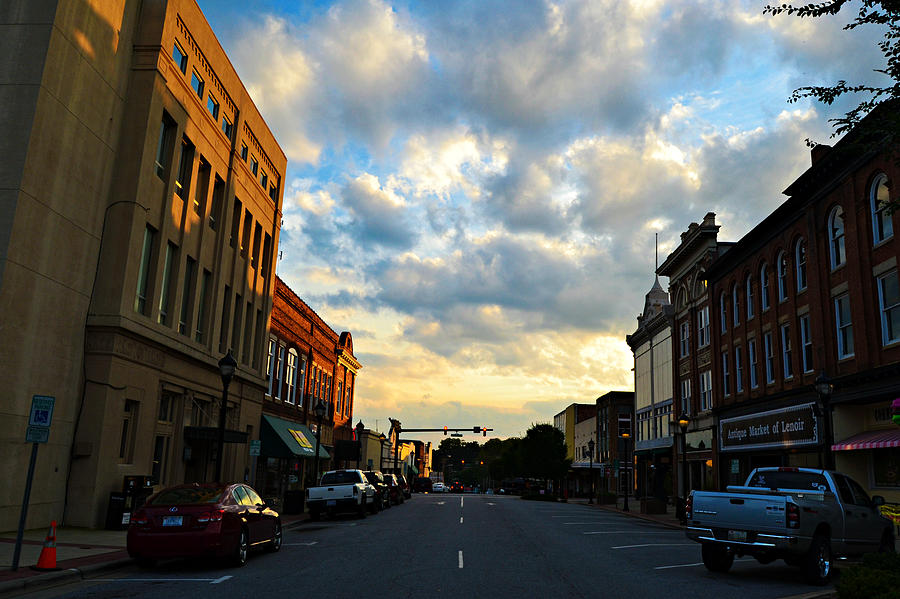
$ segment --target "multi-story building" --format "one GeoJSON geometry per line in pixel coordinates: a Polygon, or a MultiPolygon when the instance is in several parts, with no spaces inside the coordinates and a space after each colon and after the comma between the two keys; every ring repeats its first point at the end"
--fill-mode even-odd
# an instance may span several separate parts
{"type": "Polygon", "coordinates": [[[672,347],[675,353],[672,363],[672,378],[675,388],[675,420],[687,419],[689,424],[685,434],[686,456],[682,456],[677,447],[678,469],[686,461],[688,472],[680,472],[673,484],[688,489],[713,489],[717,484],[714,456],[716,425],[713,409],[713,373],[715,365],[711,340],[711,303],[707,287],[706,272],[712,263],[732,245],[716,241],[719,228],[715,221],[715,214],[709,212],[700,224],[691,223],[687,231],[681,233],[681,242],[657,270],[657,274],[669,277],[669,297],[674,300],[672,335],[672,347]]]}
{"type": "Polygon", "coordinates": [[[593,470],[596,459],[596,436],[597,430],[596,405],[589,407],[581,407],[575,411],[576,420],[573,433],[573,448],[575,458],[571,464],[571,475],[568,482],[570,496],[586,496],[590,493],[595,474],[593,470]],[[595,443],[593,456],[591,452],[589,443],[595,443]]]}
{"type": "Polygon", "coordinates": [[[265,372],[267,383],[261,426],[261,451],[256,472],[255,484],[265,497],[283,498],[287,493],[303,490],[314,476],[315,466],[314,459],[318,421],[315,409],[317,403],[323,404],[324,412],[319,443],[320,472],[337,463],[331,463],[336,440],[349,441],[353,434],[350,425],[352,420],[356,377],[361,366],[353,354],[352,336],[349,332],[337,333],[307,304],[276,275],[270,331],[267,343],[265,372]]]}
{"type": "Polygon", "coordinates": [[[0,384],[9,396],[0,409],[0,450],[6,483],[0,493],[0,527],[15,529],[22,501],[29,448],[24,442],[31,398],[37,394],[56,398],[49,439],[40,449],[26,526],[43,526],[52,519],[80,527],[103,524],[110,493],[122,490],[125,475],[145,476],[151,486],[213,478],[217,459],[223,464],[223,479],[243,479],[249,462],[246,441],[257,436],[265,388],[263,357],[273,286],[273,252],[277,246],[286,158],[194,0],[137,3],[118,0],[90,3],[14,0],[4,6],[6,50],[0,96],[5,161],[0,188],[4,199],[0,221],[0,301],[6,324],[0,327],[0,384]],[[231,349],[238,365],[228,392],[225,452],[217,457],[216,427],[224,388],[216,362],[231,349]]]}
{"type": "Polygon", "coordinates": [[[784,191],[789,198],[708,270],[711,301],[715,307],[713,345],[717,363],[716,392],[718,400],[720,475],[728,483],[741,480],[752,467],[764,465],[835,466],[889,501],[900,501],[900,429],[891,423],[891,405],[900,386],[900,302],[897,263],[900,246],[894,234],[900,222],[887,203],[897,201],[894,182],[900,179],[896,157],[868,145],[853,131],[833,147],[818,146],[812,150],[812,166],[784,191]]]}
{"type": "Polygon", "coordinates": [[[670,303],[668,294],[661,286],[657,277],[651,289],[646,295],[642,314],[638,316],[638,329],[625,338],[634,355],[635,420],[634,447],[637,491],[640,496],[651,496],[663,500],[672,492],[673,434],[672,430],[673,396],[672,374],[673,370],[672,337],[673,308],[670,303]]]}
{"type": "Polygon", "coordinates": [[[635,392],[611,391],[595,399],[597,428],[595,454],[599,469],[595,488],[598,493],[602,490],[608,493],[624,493],[627,488],[630,495],[634,493],[633,476],[633,428],[635,392]]]}
{"type": "Polygon", "coordinates": [[[566,449],[566,458],[573,461],[576,461],[575,424],[585,418],[579,416],[579,410],[582,415],[587,414],[588,418],[596,413],[596,406],[593,404],[581,404],[573,403],[554,416],[553,425],[564,434],[566,449]]]}

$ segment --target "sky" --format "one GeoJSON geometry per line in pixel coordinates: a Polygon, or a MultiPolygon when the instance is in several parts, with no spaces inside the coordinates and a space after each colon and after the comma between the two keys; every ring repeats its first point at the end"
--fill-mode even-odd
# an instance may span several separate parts
{"type": "MultiPolygon", "coordinates": [[[[626,343],[654,280],[657,235],[659,263],[675,248],[689,224],[715,212],[721,241],[736,241],[787,198],[781,193],[810,163],[806,139],[832,144],[829,120],[849,109],[849,101],[826,106],[809,102],[787,103],[793,88],[839,81],[883,83],[878,29],[842,30],[856,4],[834,19],[763,15],[764,2],[705,0],[617,0],[562,2],[463,0],[292,2],[284,0],[197,0],[287,158],[278,275],[337,332],[350,331],[361,368],[355,392],[354,421],[385,432],[394,417],[406,428],[492,427],[491,437],[521,436],[534,423],[549,422],[570,403],[589,403],[610,390],[633,390],[633,356],[626,343]]],[[[442,435],[413,435],[437,443],[442,435]]]]}

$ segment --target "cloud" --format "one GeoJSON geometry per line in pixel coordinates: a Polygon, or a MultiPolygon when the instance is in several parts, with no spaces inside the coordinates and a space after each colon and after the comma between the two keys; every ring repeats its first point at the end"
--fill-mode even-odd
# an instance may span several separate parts
{"type": "Polygon", "coordinates": [[[357,241],[365,245],[374,245],[402,249],[410,247],[414,242],[417,235],[408,221],[405,201],[391,190],[382,187],[377,177],[369,174],[362,174],[351,181],[343,188],[341,198],[351,217],[351,225],[355,232],[357,241]]]}

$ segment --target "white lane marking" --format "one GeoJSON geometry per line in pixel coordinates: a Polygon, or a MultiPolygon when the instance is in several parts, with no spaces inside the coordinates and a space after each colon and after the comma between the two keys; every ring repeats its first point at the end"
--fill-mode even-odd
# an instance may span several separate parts
{"type": "Polygon", "coordinates": [[[226,576],[220,579],[202,578],[134,578],[112,579],[109,578],[95,579],[103,582],[207,582],[213,584],[229,579],[232,576],[226,576]]]}
{"type": "Polygon", "coordinates": [[[496,505],[495,503],[491,502],[487,502],[487,505],[492,506],[496,505]]]}
{"type": "Polygon", "coordinates": [[[437,505],[445,505],[445,502],[444,501],[441,501],[437,502],[437,505]]]}
{"type": "Polygon", "coordinates": [[[458,553],[458,565],[459,569],[463,569],[463,553],[461,549],[458,553]]]}
{"type": "MultiPolygon", "coordinates": [[[[698,563],[685,564],[677,565],[663,566],[659,566],[654,568],[655,570],[670,569],[675,568],[690,567],[694,567],[704,565],[700,562],[698,563]]],[[[738,559],[734,560],[735,562],[748,561],[753,561],[753,558],[747,558],[745,559],[738,559]]]]}
{"type": "Polygon", "coordinates": [[[463,524],[463,517],[460,517],[460,524],[463,524]]]}
{"type": "Polygon", "coordinates": [[[695,543],[649,543],[647,544],[640,544],[620,546],[615,546],[609,549],[620,549],[639,548],[655,546],[693,546],[695,543]]]}
{"type": "Polygon", "coordinates": [[[310,546],[314,545],[318,543],[317,541],[312,541],[312,542],[290,543],[283,543],[283,545],[288,546],[310,546]]]}
{"type": "Polygon", "coordinates": [[[594,520],[592,521],[575,522],[571,522],[559,523],[562,525],[596,525],[598,521],[594,520]]]}
{"type": "Polygon", "coordinates": [[[462,509],[464,502],[464,497],[460,497],[460,506],[462,509]]]}
{"type": "MultiPolygon", "coordinates": [[[[558,515],[550,516],[553,518],[570,518],[574,517],[573,514],[568,514],[566,515],[558,515]]],[[[608,520],[611,518],[600,516],[596,517],[590,517],[587,519],[598,520],[608,520]]]]}
{"type": "Polygon", "coordinates": [[[232,576],[231,575],[227,575],[212,581],[210,584],[218,584],[232,578],[232,576]]]}
{"type": "MultiPolygon", "coordinates": [[[[588,535],[609,534],[647,534],[658,535],[665,532],[670,532],[669,531],[658,531],[597,531],[583,532],[582,534],[588,535]]],[[[679,531],[671,531],[674,532],[681,532],[679,531]]]]}

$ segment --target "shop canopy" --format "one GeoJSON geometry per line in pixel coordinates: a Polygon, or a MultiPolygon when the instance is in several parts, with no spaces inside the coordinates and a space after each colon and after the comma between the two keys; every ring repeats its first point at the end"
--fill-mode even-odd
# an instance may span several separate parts
{"type": "Polygon", "coordinates": [[[838,443],[832,444],[832,451],[862,450],[867,449],[876,449],[900,447],[900,428],[889,429],[868,431],[854,435],[838,443]]]}
{"type": "MultiPolygon", "coordinates": [[[[315,456],[315,436],[305,425],[269,415],[262,414],[262,426],[260,431],[261,451],[262,456],[288,458],[292,457],[311,458],[315,456]]],[[[326,459],[331,457],[323,445],[319,447],[319,458],[326,459]]]]}

